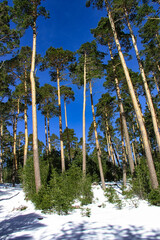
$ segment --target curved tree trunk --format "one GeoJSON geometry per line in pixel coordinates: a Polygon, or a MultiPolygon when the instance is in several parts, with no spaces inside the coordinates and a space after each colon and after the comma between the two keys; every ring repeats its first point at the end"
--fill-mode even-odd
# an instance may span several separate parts
{"type": "Polygon", "coordinates": [[[106,0],[105,1],[109,19],[113,33],[115,41],[118,51],[121,62],[125,75],[129,90],[132,100],[133,104],[137,117],[140,128],[141,133],[143,141],[145,151],[150,175],[151,184],[153,189],[157,189],[159,185],[158,182],[156,173],[154,165],[151,151],[148,139],[147,133],[143,120],[141,111],[138,105],[138,101],[137,101],[133,86],[129,73],[124,57],[121,48],[120,43],[118,39],[117,34],[111,12],[108,5],[108,1],[106,0]]]}
{"type": "Polygon", "coordinates": [[[84,59],[84,85],[83,100],[83,145],[82,149],[83,153],[83,174],[85,177],[86,173],[86,143],[85,128],[85,117],[86,101],[86,60],[87,62],[86,57],[87,59],[86,54],[85,52],[84,59]]]}
{"type": "Polygon", "coordinates": [[[105,183],[103,170],[101,158],[101,152],[98,139],[97,128],[95,116],[93,101],[92,88],[91,81],[89,81],[90,94],[91,100],[92,113],[93,117],[93,123],[94,127],[95,139],[96,145],[97,155],[99,168],[100,174],[102,185],[103,190],[107,189],[106,188],[105,183]]]}
{"type": "Polygon", "coordinates": [[[26,164],[27,159],[28,145],[28,125],[27,110],[27,85],[26,80],[27,76],[26,73],[27,75],[26,71],[26,67],[25,69],[25,79],[24,83],[25,95],[25,99],[24,114],[25,130],[25,138],[24,153],[24,167],[26,164]]]}
{"type": "Polygon", "coordinates": [[[152,121],[155,134],[158,146],[159,151],[160,153],[160,135],[158,126],[157,119],[153,103],[149,87],[148,86],[146,77],[142,63],[140,57],[134,34],[129,21],[127,10],[125,8],[125,14],[129,30],[130,30],[130,32],[133,44],[136,54],[137,59],[139,66],[139,67],[143,82],[146,95],[147,98],[149,111],[151,112],[152,121]]]}
{"type": "Polygon", "coordinates": [[[57,67],[57,83],[58,95],[58,99],[59,115],[59,124],[60,138],[61,154],[61,162],[62,172],[66,171],[65,170],[65,165],[64,152],[63,143],[62,128],[62,121],[61,110],[61,106],[60,91],[60,79],[59,74],[59,70],[57,67]]]}
{"type": "MultiPolygon", "coordinates": [[[[118,101],[120,112],[120,113],[122,117],[122,121],[124,134],[125,142],[127,150],[129,163],[131,174],[133,174],[134,170],[134,162],[133,160],[131,147],[129,135],[127,125],[125,114],[122,101],[119,85],[119,83],[118,79],[116,75],[116,68],[113,64],[113,71],[115,80],[116,90],[118,101]]],[[[115,59],[113,57],[113,56],[111,47],[109,43],[108,44],[109,50],[110,52],[111,60],[115,59]]]]}
{"type": "Polygon", "coordinates": [[[36,48],[36,24],[34,21],[33,34],[33,43],[32,56],[31,65],[30,78],[31,86],[32,104],[32,115],[33,133],[33,152],[34,168],[35,178],[36,192],[38,192],[41,186],[40,168],[39,163],[38,143],[37,125],[37,117],[36,100],[36,94],[35,77],[35,66],[36,48]]]}

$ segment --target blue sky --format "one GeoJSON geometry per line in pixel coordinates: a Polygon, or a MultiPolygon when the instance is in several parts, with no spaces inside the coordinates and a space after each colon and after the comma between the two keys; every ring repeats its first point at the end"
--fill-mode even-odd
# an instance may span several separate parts
{"type": "MultiPolygon", "coordinates": [[[[98,10],[91,7],[86,9],[85,4],[86,0],[45,0],[47,1],[42,1],[42,5],[50,12],[50,18],[45,20],[43,17],[40,17],[37,22],[38,29],[37,30],[37,52],[43,56],[45,55],[47,49],[51,46],[55,48],[61,47],[66,50],[67,49],[73,51],[78,50],[83,43],[93,40],[93,37],[89,30],[97,27],[99,21],[102,16],[106,16],[106,10],[98,10]]],[[[82,137],[82,119],[83,97],[83,88],[79,89],[71,84],[67,86],[72,87],[75,93],[75,101],[67,105],[68,127],[74,129],[77,137],[79,138],[82,137]]],[[[93,86],[93,90],[94,106],[98,101],[101,96],[106,91],[103,87],[104,79],[98,79],[93,86]]],[[[89,91],[87,92],[86,113],[86,138],[87,136],[89,127],[92,122],[92,116],[90,100],[89,91]]],[[[38,137],[41,141],[45,142],[44,124],[44,118],[39,111],[37,111],[38,125],[38,137]]],[[[40,86],[43,86],[46,82],[56,87],[56,83],[50,81],[50,77],[48,71],[40,72],[37,68],[36,74],[39,78],[40,86]]],[[[21,40],[21,46],[28,46],[32,47],[32,29],[27,29],[24,36],[21,40]]],[[[50,120],[50,128],[51,134],[53,133],[59,136],[59,120],[57,117],[50,120]]],[[[127,62],[127,65],[135,71],[139,71],[137,62],[134,56],[132,62],[127,62]]],[[[29,120],[28,121],[29,134],[32,133],[32,123],[31,106],[28,111],[29,120]]],[[[65,128],[64,109],[63,100],[62,102],[62,121],[63,131],[65,128]]],[[[18,124],[18,131],[24,132],[24,123],[22,119],[18,124]]],[[[108,51],[107,47],[103,47],[103,48],[99,46],[100,50],[108,51]]],[[[142,47],[139,40],[138,38],[138,44],[142,47]]],[[[134,51],[131,52],[135,55],[134,51]]]]}
{"type": "MultiPolygon", "coordinates": [[[[50,13],[50,18],[45,20],[44,18],[40,17],[37,22],[38,29],[37,42],[37,52],[44,56],[47,49],[51,46],[57,48],[62,47],[69,50],[74,51],[78,50],[83,43],[93,40],[93,37],[89,30],[96,27],[101,17],[106,15],[106,11],[99,11],[95,9],[85,7],[85,0],[47,0],[41,3],[50,13]]],[[[82,137],[82,118],[83,96],[83,87],[79,91],[76,86],[68,85],[72,87],[75,92],[75,101],[67,105],[68,127],[74,129],[77,137],[79,138],[82,137]]],[[[94,99],[94,104],[96,104],[98,100],[105,91],[103,87],[104,78],[96,82],[93,87],[94,99]]],[[[44,118],[39,111],[37,111],[38,125],[38,137],[41,141],[45,142],[44,126],[44,118]]],[[[40,84],[42,87],[46,82],[56,87],[56,83],[50,81],[50,77],[48,71],[40,72],[37,68],[36,76],[40,77],[39,78],[40,84]]],[[[91,109],[89,92],[87,92],[86,115],[86,136],[92,120],[92,114],[91,109]]],[[[21,40],[21,46],[28,46],[32,47],[32,30],[28,29],[25,34],[21,40]]],[[[54,133],[59,136],[59,121],[57,117],[50,120],[50,128],[51,134],[54,133]]],[[[29,119],[28,124],[29,130],[29,134],[32,133],[32,123],[31,108],[29,108],[28,113],[29,119]]],[[[63,100],[62,102],[62,121],[63,131],[65,128],[64,109],[63,100]]],[[[24,131],[24,125],[23,120],[18,123],[18,131],[24,131]]],[[[62,81],[61,85],[64,83],[62,81]]]]}

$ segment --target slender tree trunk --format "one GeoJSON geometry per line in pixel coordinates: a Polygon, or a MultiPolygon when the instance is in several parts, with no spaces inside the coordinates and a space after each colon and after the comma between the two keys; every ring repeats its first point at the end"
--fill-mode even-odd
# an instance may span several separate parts
{"type": "Polygon", "coordinates": [[[19,101],[20,101],[18,98],[17,103],[17,112],[16,116],[13,116],[13,167],[12,178],[12,182],[13,186],[15,186],[16,176],[18,168],[17,159],[16,144],[17,146],[17,123],[19,112],[19,101]]]}
{"type": "Polygon", "coordinates": [[[158,83],[156,77],[155,73],[154,76],[153,75],[156,86],[158,94],[160,95],[160,91],[158,83]]]}
{"type": "Polygon", "coordinates": [[[135,150],[136,155],[137,153],[137,158],[138,162],[137,165],[139,163],[140,165],[140,158],[139,154],[137,150],[138,150],[138,146],[137,141],[135,134],[135,128],[133,123],[132,126],[134,136],[135,150]]]}
{"type": "Polygon", "coordinates": [[[124,139],[123,132],[124,134],[122,120],[122,116],[120,112],[120,121],[121,131],[121,135],[122,149],[122,158],[123,172],[123,184],[125,188],[126,186],[127,172],[126,162],[125,157],[125,152],[124,139]]]}
{"type": "MultiPolygon", "coordinates": [[[[129,135],[127,125],[125,114],[122,101],[119,85],[119,83],[118,79],[116,75],[116,68],[113,64],[113,70],[115,81],[116,86],[116,90],[118,101],[120,112],[122,117],[122,121],[124,134],[125,141],[127,150],[129,163],[131,174],[133,174],[134,170],[134,162],[133,160],[131,147],[129,135]]],[[[113,56],[111,47],[109,43],[108,44],[109,50],[110,52],[111,60],[115,59],[113,57],[113,56]]]]}
{"type": "Polygon", "coordinates": [[[46,147],[46,152],[48,156],[48,142],[47,129],[47,122],[46,124],[47,121],[45,116],[45,133],[46,147]]]}
{"type": "Polygon", "coordinates": [[[50,154],[51,152],[51,147],[50,134],[50,130],[49,121],[49,117],[47,113],[47,120],[48,134],[48,149],[50,154]]]}
{"type": "Polygon", "coordinates": [[[120,167],[119,157],[118,153],[117,153],[115,148],[113,144],[113,141],[112,143],[112,147],[115,157],[117,161],[118,166],[120,167]]]}
{"type": "Polygon", "coordinates": [[[151,183],[153,189],[157,189],[159,185],[158,182],[156,173],[154,165],[150,147],[148,139],[147,133],[143,120],[141,111],[138,105],[138,103],[136,97],[131,79],[129,73],[124,57],[121,48],[120,43],[118,39],[117,34],[112,16],[111,17],[111,12],[108,6],[108,2],[109,1],[105,0],[109,19],[114,36],[119,55],[126,78],[126,79],[133,104],[137,117],[141,132],[144,145],[145,152],[146,154],[147,162],[149,170],[151,183]]]}
{"type": "Polygon", "coordinates": [[[24,167],[26,164],[27,159],[28,145],[28,125],[27,110],[27,81],[26,83],[27,76],[26,67],[25,70],[25,79],[24,83],[25,95],[25,99],[24,114],[25,130],[25,138],[24,153],[24,167]]]}
{"type": "Polygon", "coordinates": [[[38,192],[41,186],[40,168],[39,163],[38,143],[37,125],[37,117],[36,100],[36,94],[35,77],[35,67],[36,49],[36,24],[34,21],[33,34],[33,43],[32,56],[31,65],[30,78],[31,86],[32,104],[32,115],[33,133],[33,152],[34,168],[35,178],[36,192],[38,192]]]}
{"type": "Polygon", "coordinates": [[[86,102],[86,63],[87,59],[86,59],[87,57],[85,52],[84,59],[84,85],[83,100],[83,149],[82,147],[83,151],[83,174],[85,177],[86,173],[86,143],[85,128],[85,118],[86,102]]]}
{"type": "Polygon", "coordinates": [[[144,86],[147,99],[148,103],[149,111],[150,109],[153,125],[154,130],[157,142],[159,151],[160,153],[160,135],[158,126],[157,119],[153,103],[149,87],[148,86],[146,77],[142,63],[140,57],[134,34],[129,21],[127,10],[125,8],[125,14],[127,21],[128,27],[130,31],[131,36],[133,44],[135,50],[138,63],[144,86]]]}
{"type": "Polygon", "coordinates": [[[135,150],[134,143],[132,141],[132,146],[134,158],[135,164],[137,167],[137,160],[135,150]]]}
{"type": "Polygon", "coordinates": [[[65,121],[67,134],[67,138],[68,152],[68,159],[70,163],[71,161],[71,151],[70,146],[69,133],[68,129],[67,116],[66,100],[64,97],[64,103],[65,117],[65,121]]]}
{"type": "Polygon", "coordinates": [[[90,94],[91,100],[92,113],[93,117],[93,123],[94,127],[95,139],[96,145],[97,155],[99,168],[100,174],[102,185],[103,190],[107,189],[106,188],[105,183],[103,170],[101,158],[101,151],[98,139],[97,128],[96,120],[95,118],[95,114],[93,102],[92,87],[91,81],[89,81],[90,94]]]}
{"type": "Polygon", "coordinates": [[[107,146],[108,150],[109,159],[111,159],[110,147],[109,143],[109,139],[107,131],[105,131],[106,138],[107,142],[107,146]]]}
{"type": "Polygon", "coordinates": [[[111,141],[111,137],[109,129],[109,125],[107,119],[107,112],[106,114],[106,118],[105,122],[106,126],[106,130],[108,138],[109,148],[111,150],[109,150],[112,163],[113,163],[114,166],[115,164],[115,160],[113,150],[111,141]]]}
{"type": "Polygon", "coordinates": [[[15,169],[16,171],[18,170],[17,157],[16,149],[17,139],[17,124],[19,113],[19,105],[20,99],[18,99],[17,102],[17,113],[14,120],[13,129],[13,152],[15,165],[15,169]]]}
{"type": "Polygon", "coordinates": [[[0,124],[1,122],[0,127],[0,183],[3,183],[3,141],[2,143],[3,139],[3,124],[1,119],[0,124]]]}
{"type": "Polygon", "coordinates": [[[61,154],[61,162],[62,172],[66,171],[65,170],[65,164],[64,153],[63,142],[62,127],[62,121],[61,110],[61,106],[60,91],[60,81],[59,70],[57,67],[57,81],[58,95],[58,99],[59,115],[59,124],[60,138],[61,154]]]}

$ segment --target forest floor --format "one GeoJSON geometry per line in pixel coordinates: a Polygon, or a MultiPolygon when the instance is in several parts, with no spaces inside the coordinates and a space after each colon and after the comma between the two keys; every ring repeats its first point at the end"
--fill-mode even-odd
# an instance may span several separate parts
{"type": "Polygon", "coordinates": [[[107,201],[107,197],[104,196],[104,192],[99,185],[95,185],[92,187],[94,196],[93,203],[87,206],[80,207],[78,203],[75,203],[75,210],[71,213],[67,215],[59,215],[55,213],[45,214],[38,210],[37,211],[31,201],[25,201],[25,195],[19,184],[14,188],[9,184],[0,184],[0,239],[6,239],[27,240],[31,239],[40,240],[48,240],[52,239],[57,240],[67,239],[74,240],[93,240],[112,240],[141,240],[139,239],[153,240],[160,239],[160,207],[150,206],[145,200],[140,200],[136,197],[127,200],[121,193],[120,183],[115,184],[113,183],[106,183],[107,186],[112,184],[122,201],[120,205],[112,204],[107,201]]]}

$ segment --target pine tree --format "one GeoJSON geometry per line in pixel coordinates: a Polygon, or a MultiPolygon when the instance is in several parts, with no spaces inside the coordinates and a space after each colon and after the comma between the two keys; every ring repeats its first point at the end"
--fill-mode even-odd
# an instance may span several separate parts
{"type": "Polygon", "coordinates": [[[30,79],[31,83],[32,106],[32,114],[33,134],[33,148],[34,168],[35,178],[36,192],[38,192],[41,186],[41,182],[40,171],[39,163],[38,144],[37,127],[36,96],[35,75],[35,68],[36,48],[36,42],[37,30],[36,23],[38,16],[42,15],[43,16],[48,17],[48,14],[44,7],[40,6],[41,4],[41,0],[23,0],[25,1],[17,0],[13,0],[14,7],[13,10],[13,21],[17,24],[17,28],[25,30],[29,27],[31,27],[33,32],[33,45],[31,63],[30,79]]]}
{"type": "MultiPolygon", "coordinates": [[[[136,97],[131,79],[129,73],[124,56],[122,52],[121,46],[118,38],[117,33],[115,26],[114,20],[112,16],[112,12],[110,4],[110,1],[105,0],[105,4],[112,30],[114,37],[114,38],[118,52],[121,62],[126,78],[126,79],[130,93],[134,107],[137,117],[138,122],[140,127],[142,137],[145,151],[146,155],[147,162],[149,170],[151,183],[153,189],[155,189],[159,186],[155,169],[153,161],[152,155],[148,138],[147,133],[142,116],[142,113],[139,107],[138,102],[136,97]]],[[[97,1],[89,1],[87,2],[95,4],[94,3],[98,4],[97,1]]],[[[103,5],[104,1],[100,1],[101,5],[102,7],[103,5]]]]}
{"type": "Polygon", "coordinates": [[[74,93],[71,87],[63,86],[62,85],[60,90],[61,92],[61,96],[63,97],[64,101],[65,118],[66,128],[67,133],[67,137],[68,153],[68,159],[70,163],[71,159],[71,155],[70,144],[70,140],[68,126],[67,117],[67,113],[66,102],[69,103],[71,99],[73,101],[75,100],[74,93]]]}
{"type": "Polygon", "coordinates": [[[74,53],[68,50],[63,50],[62,48],[58,48],[56,49],[52,47],[50,47],[46,52],[43,63],[41,67],[41,70],[48,68],[50,69],[50,74],[53,81],[57,81],[58,99],[59,117],[59,126],[60,136],[61,154],[61,160],[62,172],[66,171],[65,170],[65,165],[64,152],[63,145],[62,126],[62,122],[61,107],[61,103],[60,84],[60,80],[63,80],[62,75],[62,71],[66,69],[68,67],[69,63],[73,61],[74,59],[74,53]]]}

